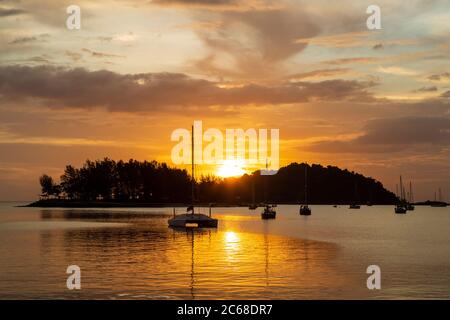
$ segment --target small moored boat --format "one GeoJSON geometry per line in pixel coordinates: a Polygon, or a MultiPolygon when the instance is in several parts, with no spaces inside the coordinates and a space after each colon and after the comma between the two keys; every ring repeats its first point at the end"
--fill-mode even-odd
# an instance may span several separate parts
{"type": "Polygon", "coordinates": [[[187,214],[182,214],[174,216],[173,218],[168,221],[170,227],[177,228],[217,228],[218,220],[210,217],[206,215],[198,213],[185,213],[187,214]]]}
{"type": "Polygon", "coordinates": [[[308,205],[307,196],[307,170],[308,166],[309,165],[305,164],[305,197],[304,195],[305,204],[301,205],[299,209],[299,214],[302,215],[307,216],[311,215],[311,210],[308,205]]]}
{"type": "Polygon", "coordinates": [[[266,205],[263,212],[261,214],[261,218],[265,220],[268,219],[275,219],[276,217],[276,212],[274,208],[274,206],[268,205],[266,205]]]}
{"type": "Polygon", "coordinates": [[[406,214],[407,212],[407,208],[408,204],[405,198],[405,191],[403,186],[402,177],[400,174],[400,186],[399,184],[400,190],[400,195],[399,199],[400,201],[396,206],[394,210],[396,214],[406,214]]]}
{"type": "Polygon", "coordinates": [[[187,209],[185,214],[177,215],[176,216],[174,208],[173,214],[173,218],[168,220],[169,227],[176,228],[217,228],[218,224],[218,220],[211,217],[211,205],[209,208],[209,216],[204,214],[199,213],[195,213],[194,204],[194,190],[195,186],[194,165],[194,131],[192,125],[192,148],[191,152],[192,162],[191,192],[191,205],[187,209]]]}
{"type": "Polygon", "coordinates": [[[306,216],[311,215],[311,210],[308,205],[301,205],[300,208],[300,215],[304,215],[306,216]]]}
{"type": "Polygon", "coordinates": [[[407,210],[405,206],[398,204],[400,205],[396,205],[395,209],[395,213],[398,214],[406,214],[407,212],[407,210]]]}

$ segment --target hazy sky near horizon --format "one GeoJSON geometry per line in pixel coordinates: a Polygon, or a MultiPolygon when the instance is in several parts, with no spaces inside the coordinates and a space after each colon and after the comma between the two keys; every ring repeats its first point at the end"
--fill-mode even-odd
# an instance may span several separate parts
{"type": "Polygon", "coordinates": [[[81,165],[84,160],[102,158],[170,161],[171,148],[170,133],[177,128],[189,128],[193,120],[202,120],[205,128],[280,128],[280,164],[304,161],[347,168],[378,179],[393,192],[399,175],[413,181],[417,200],[431,199],[439,186],[450,202],[450,4],[448,0],[375,1],[359,1],[171,0],[143,1],[138,0],[70,1],[30,0],[16,1],[0,0],[0,200],[32,200],[39,194],[38,176],[45,172],[59,178],[66,164],[81,165]],[[65,25],[67,8],[72,3],[81,7],[82,23],[81,30],[68,30],[65,25]],[[368,30],[366,8],[375,3],[381,7],[382,30],[368,30]]]}

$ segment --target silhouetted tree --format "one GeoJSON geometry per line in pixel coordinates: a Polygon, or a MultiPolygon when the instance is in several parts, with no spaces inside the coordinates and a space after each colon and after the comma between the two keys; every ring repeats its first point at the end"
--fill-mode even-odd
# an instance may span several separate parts
{"type": "Polygon", "coordinates": [[[65,169],[64,174],[60,177],[62,190],[64,191],[66,195],[69,199],[80,198],[81,196],[80,189],[81,191],[81,179],[79,174],[79,170],[70,165],[68,165],[65,169]]]}
{"type": "Polygon", "coordinates": [[[42,194],[44,197],[48,197],[53,195],[55,190],[55,185],[52,177],[49,176],[45,174],[39,178],[39,180],[41,187],[42,194]]]}
{"type": "MultiPolygon", "coordinates": [[[[307,166],[308,178],[308,203],[324,204],[328,203],[343,204],[359,201],[361,203],[391,204],[396,202],[396,196],[391,192],[386,190],[381,183],[369,177],[333,166],[324,167],[316,164],[310,165],[303,163],[293,163],[285,167],[280,168],[277,174],[270,176],[262,176],[259,171],[236,178],[221,179],[214,176],[202,176],[195,184],[195,201],[203,203],[246,204],[253,202],[253,189],[255,196],[255,202],[286,203],[300,203],[304,201],[305,181],[305,166],[307,166]],[[355,195],[355,184],[358,191],[355,195]]],[[[191,179],[186,170],[172,168],[163,163],[145,161],[141,162],[131,159],[126,162],[121,160],[117,162],[108,158],[101,160],[92,161],[88,160],[78,169],[70,165],[66,166],[59,186],[54,183],[52,178],[44,174],[40,179],[42,191],[45,196],[59,196],[62,192],[67,198],[85,201],[99,200],[110,201],[140,201],[152,203],[187,203],[191,201],[191,179]]]]}

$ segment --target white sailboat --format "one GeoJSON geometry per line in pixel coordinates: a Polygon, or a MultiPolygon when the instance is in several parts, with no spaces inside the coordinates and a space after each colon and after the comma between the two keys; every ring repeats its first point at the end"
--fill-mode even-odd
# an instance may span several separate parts
{"type": "Polygon", "coordinates": [[[195,213],[194,200],[195,177],[194,166],[194,130],[192,125],[192,135],[191,139],[192,143],[192,149],[191,153],[192,163],[192,167],[191,198],[191,205],[187,209],[185,214],[175,215],[175,209],[173,218],[169,219],[168,222],[169,226],[175,228],[217,228],[218,220],[211,217],[211,207],[209,211],[209,216],[199,213],[195,213]]]}

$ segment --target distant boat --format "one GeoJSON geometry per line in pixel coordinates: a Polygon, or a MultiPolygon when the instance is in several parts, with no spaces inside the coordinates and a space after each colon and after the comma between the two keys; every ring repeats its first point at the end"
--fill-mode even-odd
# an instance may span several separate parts
{"type": "MultiPolygon", "coordinates": [[[[276,206],[277,205],[272,205],[266,204],[262,213],[261,214],[261,218],[264,220],[271,219],[275,219],[276,217],[276,210],[274,209],[276,206]]],[[[268,170],[268,163],[266,158],[266,170],[268,170]]],[[[265,182],[267,182],[267,176],[264,178],[266,178],[265,182]]],[[[267,190],[267,183],[266,185],[265,184],[267,190]]]]}
{"type": "Polygon", "coordinates": [[[433,207],[447,207],[447,203],[443,201],[442,200],[442,195],[441,188],[439,188],[439,198],[437,202],[436,197],[436,192],[435,195],[435,201],[430,204],[432,208],[433,207]]]}
{"type": "Polygon", "coordinates": [[[299,211],[301,216],[302,215],[307,216],[311,215],[311,209],[307,206],[309,205],[301,205],[299,211]]]}
{"type": "Polygon", "coordinates": [[[168,221],[170,227],[175,228],[217,228],[218,224],[218,220],[210,217],[206,215],[198,213],[193,213],[193,210],[192,213],[187,213],[178,215],[174,215],[174,217],[168,221]]]}
{"type": "Polygon", "coordinates": [[[395,213],[398,214],[406,214],[407,212],[407,208],[404,206],[400,204],[396,205],[395,209],[395,213]]]}
{"type": "Polygon", "coordinates": [[[407,212],[407,203],[404,196],[404,189],[402,180],[402,176],[400,174],[400,186],[399,184],[400,190],[399,203],[395,206],[394,211],[397,214],[406,214],[407,212]]]}
{"type": "Polygon", "coordinates": [[[358,204],[357,204],[356,200],[359,199],[358,192],[357,182],[355,180],[355,202],[351,204],[350,203],[349,209],[360,209],[360,205],[358,204]]]}
{"type": "Polygon", "coordinates": [[[413,199],[412,184],[410,180],[409,187],[409,192],[408,203],[406,205],[406,209],[409,211],[411,211],[415,210],[415,206],[413,204],[413,199]]]}
{"type": "Polygon", "coordinates": [[[447,203],[443,202],[434,202],[433,204],[432,202],[430,206],[433,207],[447,207],[447,203]]]}
{"type": "Polygon", "coordinates": [[[185,214],[177,215],[175,213],[175,208],[173,214],[173,218],[169,219],[168,222],[169,226],[175,228],[217,228],[218,220],[211,217],[211,206],[209,209],[209,216],[199,213],[195,213],[194,202],[195,174],[194,176],[194,130],[192,125],[192,135],[191,139],[192,143],[191,159],[192,165],[191,198],[191,205],[187,209],[185,214]]]}
{"type": "Polygon", "coordinates": [[[299,211],[300,215],[308,216],[311,215],[311,210],[308,205],[307,196],[307,169],[308,165],[306,163],[305,165],[305,194],[304,198],[305,202],[302,206],[301,204],[299,211]]]}
{"type": "Polygon", "coordinates": [[[274,208],[274,206],[270,205],[266,205],[263,212],[261,214],[261,218],[265,220],[270,219],[275,219],[276,217],[276,212],[274,208]]]}

